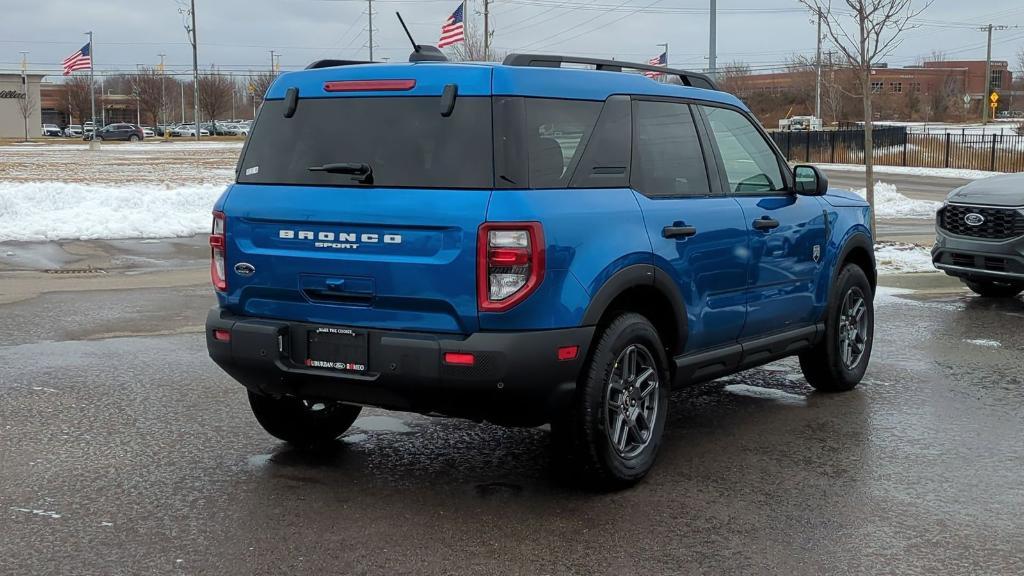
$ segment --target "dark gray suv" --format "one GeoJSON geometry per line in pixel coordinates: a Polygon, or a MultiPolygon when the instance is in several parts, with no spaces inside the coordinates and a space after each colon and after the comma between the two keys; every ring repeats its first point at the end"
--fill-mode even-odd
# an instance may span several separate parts
{"type": "Polygon", "coordinates": [[[979,180],[952,191],[936,217],[937,240],[932,255],[935,267],[961,279],[970,289],[982,296],[995,297],[1014,297],[1024,289],[1024,174],[1012,174],[979,180]]]}

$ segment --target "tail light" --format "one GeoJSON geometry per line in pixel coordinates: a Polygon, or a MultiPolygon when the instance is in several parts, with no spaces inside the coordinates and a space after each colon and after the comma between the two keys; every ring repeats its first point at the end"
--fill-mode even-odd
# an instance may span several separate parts
{"type": "Polygon", "coordinates": [[[508,310],[523,300],[539,286],[543,278],[545,265],[545,246],[541,224],[536,222],[514,223],[485,223],[480,228],[478,236],[478,307],[480,311],[497,312],[508,310]]]}
{"type": "Polygon", "coordinates": [[[221,212],[214,211],[213,214],[213,223],[209,243],[211,247],[211,280],[216,289],[220,291],[227,291],[226,266],[225,215],[221,212]]]}

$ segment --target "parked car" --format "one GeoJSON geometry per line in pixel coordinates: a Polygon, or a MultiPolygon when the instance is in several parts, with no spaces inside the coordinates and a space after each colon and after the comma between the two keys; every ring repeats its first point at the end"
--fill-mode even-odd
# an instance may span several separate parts
{"type": "Polygon", "coordinates": [[[121,123],[111,124],[101,129],[94,134],[90,133],[84,135],[83,140],[90,140],[94,138],[99,141],[130,141],[134,142],[144,139],[145,135],[142,128],[131,124],[121,123]]]}
{"type": "MultiPolygon", "coordinates": [[[[196,133],[196,128],[194,124],[186,124],[175,127],[172,131],[172,136],[187,137],[195,137],[196,133]]],[[[200,128],[200,136],[209,136],[210,134],[208,130],[200,128]]]]}
{"type": "Polygon", "coordinates": [[[91,133],[95,131],[94,123],[92,121],[88,121],[83,124],[83,134],[86,134],[91,133]]]}
{"type": "MultiPolygon", "coordinates": [[[[206,338],[210,357],[246,388],[255,419],[273,436],[305,448],[334,440],[354,423],[363,406],[441,414],[517,426],[551,424],[554,443],[594,483],[619,487],[636,481],[651,470],[670,414],[669,388],[712,379],[795,355],[809,384],[823,391],[850,391],[863,377],[871,355],[876,274],[868,204],[855,193],[829,189],[826,177],[812,165],[791,168],[744,103],[700,74],[620,61],[512,54],[502,64],[358,65],[319,67],[280,75],[272,85],[240,159],[237,177],[215,204],[211,238],[211,276],[219,304],[207,315],[206,338]],[[681,85],[659,82],[620,69],[653,71],[676,78],[681,85]],[[598,65],[605,71],[553,67],[564,63],[598,65]]],[[[415,58],[445,60],[438,52],[419,48],[415,58]]]]}
{"type": "Polygon", "coordinates": [[[68,125],[64,130],[64,137],[79,137],[83,136],[83,129],[81,125],[68,125]]]}
{"type": "Polygon", "coordinates": [[[154,137],[156,134],[155,130],[151,127],[142,127],[143,133],[144,133],[144,137],[154,137]]]}
{"type": "Polygon", "coordinates": [[[936,243],[932,251],[933,262],[935,267],[963,281],[969,289],[984,297],[1011,298],[1024,291],[1024,174],[1008,174],[974,181],[951,192],[938,212],[936,220],[936,243]]]}
{"type": "Polygon", "coordinates": [[[41,128],[41,133],[43,136],[54,137],[59,137],[63,135],[63,131],[55,124],[43,124],[41,128]]]}

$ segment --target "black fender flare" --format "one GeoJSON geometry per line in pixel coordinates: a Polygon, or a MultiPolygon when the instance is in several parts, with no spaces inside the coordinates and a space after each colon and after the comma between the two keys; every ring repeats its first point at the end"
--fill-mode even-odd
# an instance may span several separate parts
{"type": "Polygon", "coordinates": [[[581,322],[580,326],[593,326],[597,324],[615,298],[630,288],[641,286],[653,287],[667,299],[675,317],[677,329],[676,340],[676,349],[672,351],[676,355],[681,354],[685,347],[688,331],[688,325],[685,303],[678,287],[667,273],[659,272],[656,266],[649,264],[636,264],[625,267],[613,274],[592,297],[581,322]]]}
{"type": "Polygon", "coordinates": [[[839,252],[831,273],[829,288],[830,292],[841,269],[841,265],[847,258],[852,251],[857,248],[862,248],[867,252],[871,261],[872,269],[867,272],[868,279],[873,289],[877,286],[877,267],[875,259],[873,240],[864,232],[856,232],[849,237],[839,252]]]}

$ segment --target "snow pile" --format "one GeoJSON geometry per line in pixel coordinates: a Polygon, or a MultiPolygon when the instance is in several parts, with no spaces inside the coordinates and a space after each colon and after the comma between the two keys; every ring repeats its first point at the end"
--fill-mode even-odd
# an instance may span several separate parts
{"type": "Polygon", "coordinates": [[[876,266],[880,274],[892,274],[912,272],[928,272],[935,271],[932,261],[930,249],[912,244],[895,242],[877,242],[875,248],[876,266]]]}
{"type": "MultiPolygon", "coordinates": [[[[927,219],[934,218],[937,211],[941,206],[940,202],[912,199],[899,193],[895,185],[879,181],[875,186],[875,214],[879,219],[915,218],[927,219]]],[[[862,188],[853,191],[859,195],[866,198],[866,189],[862,188]]]]}
{"type": "Polygon", "coordinates": [[[212,207],[224,189],[224,184],[207,184],[190,186],[146,185],[117,187],[57,182],[27,182],[23,183],[0,183],[0,241],[34,241],[182,237],[210,231],[212,207]]]}
{"type": "MultiPolygon", "coordinates": [[[[874,174],[890,174],[974,180],[983,179],[993,176],[1005,174],[1004,172],[996,172],[980,170],[947,168],[912,167],[875,165],[874,174]]],[[[866,167],[862,164],[816,164],[820,168],[827,171],[864,172],[866,167]]]]}

